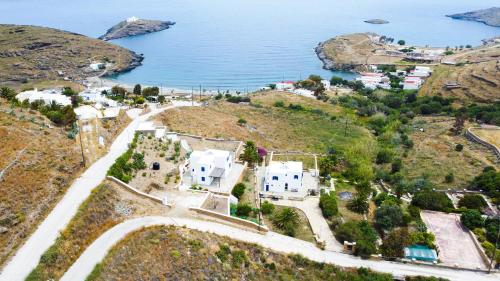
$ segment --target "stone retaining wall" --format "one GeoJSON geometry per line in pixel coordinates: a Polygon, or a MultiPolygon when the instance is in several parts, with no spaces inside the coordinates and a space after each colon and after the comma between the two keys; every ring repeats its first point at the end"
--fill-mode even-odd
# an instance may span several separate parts
{"type": "Polygon", "coordinates": [[[500,158],[500,149],[494,145],[482,139],[476,135],[472,132],[472,129],[494,130],[500,130],[500,129],[494,128],[470,127],[472,128],[468,128],[465,134],[465,135],[469,140],[477,142],[487,147],[492,150],[496,155],[499,160],[500,158]]]}
{"type": "Polygon", "coordinates": [[[107,179],[125,188],[135,194],[140,196],[141,197],[152,200],[163,205],[171,207],[171,204],[169,204],[163,199],[143,192],[135,188],[120,180],[116,178],[111,176],[107,176],[107,179]]]}
{"type": "Polygon", "coordinates": [[[217,219],[223,220],[232,223],[236,224],[240,226],[252,229],[262,233],[266,233],[270,230],[265,226],[256,224],[256,223],[236,217],[225,215],[215,212],[203,209],[196,207],[190,207],[189,209],[198,213],[204,215],[217,219]]]}

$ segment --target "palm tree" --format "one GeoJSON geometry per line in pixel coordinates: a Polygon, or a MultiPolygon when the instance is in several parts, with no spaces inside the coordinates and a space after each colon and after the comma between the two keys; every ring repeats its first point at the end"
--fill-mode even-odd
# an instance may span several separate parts
{"type": "Polygon", "coordinates": [[[272,220],[274,226],[281,230],[285,232],[285,234],[289,236],[293,236],[295,235],[295,231],[298,226],[300,222],[300,219],[298,214],[294,209],[290,208],[284,208],[275,215],[272,220]]]}
{"type": "Polygon", "coordinates": [[[366,195],[356,195],[350,202],[349,200],[348,206],[347,204],[348,209],[354,212],[358,213],[363,214],[368,212],[369,206],[368,201],[366,195]]]}

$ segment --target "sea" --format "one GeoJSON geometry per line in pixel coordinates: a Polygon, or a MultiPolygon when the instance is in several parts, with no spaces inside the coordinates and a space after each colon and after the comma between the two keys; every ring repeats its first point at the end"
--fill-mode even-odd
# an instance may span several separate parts
{"type": "Polygon", "coordinates": [[[0,23],[36,25],[56,28],[79,33],[96,38],[118,22],[133,16],[141,18],[175,21],[176,25],[166,31],[110,41],[146,56],[142,67],[112,78],[119,82],[130,84],[140,83],[146,85],[188,89],[193,87],[214,90],[251,91],[271,83],[286,80],[300,80],[314,73],[328,79],[334,75],[349,79],[354,77],[353,73],[324,70],[314,51],[315,46],[320,42],[339,35],[357,32],[372,32],[403,40],[410,44],[435,46],[439,47],[482,44],[480,40],[500,35],[500,29],[475,22],[450,19],[444,15],[498,6],[500,0],[376,0],[124,0],[0,0],[0,23]],[[389,20],[390,24],[374,25],[363,22],[375,18],[389,20]]]}

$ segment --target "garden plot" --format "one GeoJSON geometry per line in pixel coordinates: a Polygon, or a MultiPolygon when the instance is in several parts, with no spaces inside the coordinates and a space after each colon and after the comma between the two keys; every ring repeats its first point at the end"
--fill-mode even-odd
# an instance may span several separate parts
{"type": "Polygon", "coordinates": [[[172,190],[180,182],[179,167],[184,161],[186,157],[186,153],[181,147],[180,143],[146,136],[140,135],[132,158],[143,158],[143,161],[136,161],[143,164],[141,168],[137,170],[133,178],[130,182],[130,185],[148,194],[157,195],[161,194],[168,190],[172,190]],[[159,170],[153,170],[153,163],[159,163],[159,170]]]}

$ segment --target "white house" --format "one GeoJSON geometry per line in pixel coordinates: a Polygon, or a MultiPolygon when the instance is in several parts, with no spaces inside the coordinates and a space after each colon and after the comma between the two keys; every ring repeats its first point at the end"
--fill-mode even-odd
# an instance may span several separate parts
{"type": "Polygon", "coordinates": [[[423,82],[423,81],[420,77],[410,76],[406,76],[403,83],[403,89],[406,90],[417,90],[422,86],[423,82]]]}
{"type": "Polygon", "coordinates": [[[298,95],[311,98],[315,98],[314,93],[313,91],[305,89],[296,89],[292,91],[294,92],[293,93],[298,95]]]}
{"type": "Polygon", "coordinates": [[[111,88],[109,87],[101,87],[97,88],[89,88],[78,94],[85,101],[103,105],[103,106],[110,107],[114,107],[119,106],[117,102],[106,97],[106,95],[102,94],[103,91],[110,92],[111,92],[111,88]]]}
{"type": "Polygon", "coordinates": [[[381,88],[386,89],[390,89],[390,79],[382,73],[378,73],[366,72],[365,73],[361,73],[361,76],[356,78],[357,81],[361,81],[366,88],[372,89],[381,88]]]}
{"type": "Polygon", "coordinates": [[[292,81],[284,81],[275,84],[275,89],[281,91],[290,90],[294,89],[294,82],[292,81]]]}
{"type": "Polygon", "coordinates": [[[283,162],[271,161],[266,169],[263,190],[265,192],[277,193],[292,192],[297,192],[304,193],[303,180],[303,166],[302,162],[294,161],[283,162]]]}
{"type": "Polygon", "coordinates": [[[55,89],[39,91],[37,89],[26,91],[19,93],[15,98],[21,102],[27,100],[31,103],[41,100],[46,104],[50,104],[53,102],[60,105],[64,106],[71,105],[71,98],[67,96],[61,94],[61,91],[55,89]]]}
{"type": "Polygon", "coordinates": [[[233,156],[229,151],[210,149],[202,151],[193,151],[190,156],[190,171],[192,178],[192,184],[198,184],[207,186],[212,184],[217,178],[220,184],[220,178],[226,178],[233,167],[233,156]]]}
{"type": "Polygon", "coordinates": [[[102,70],[105,69],[105,64],[103,63],[91,63],[89,67],[90,67],[91,70],[96,71],[102,70]]]}
{"type": "Polygon", "coordinates": [[[330,90],[331,84],[329,80],[321,80],[321,82],[326,90],[330,90]]]}
{"type": "Polygon", "coordinates": [[[432,71],[430,68],[431,67],[421,66],[416,66],[415,69],[410,72],[410,76],[423,77],[427,77],[431,75],[432,71]]]}
{"type": "Polygon", "coordinates": [[[94,107],[89,105],[84,105],[73,109],[76,115],[79,120],[85,120],[97,118],[102,118],[103,116],[102,112],[94,107]]]}
{"type": "Polygon", "coordinates": [[[166,127],[161,125],[156,125],[154,122],[150,121],[145,121],[141,123],[140,123],[136,130],[136,132],[141,133],[145,135],[149,135],[154,136],[157,138],[163,138],[166,132],[166,127]]]}

